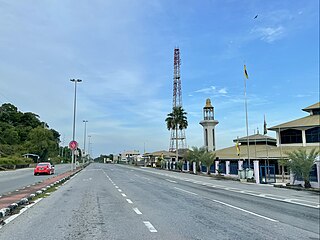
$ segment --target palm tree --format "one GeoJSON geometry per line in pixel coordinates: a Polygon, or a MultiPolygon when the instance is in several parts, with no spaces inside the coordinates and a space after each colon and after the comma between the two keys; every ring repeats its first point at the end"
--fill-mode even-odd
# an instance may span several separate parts
{"type": "Polygon", "coordinates": [[[207,173],[209,176],[210,172],[210,168],[213,163],[214,165],[215,158],[216,160],[216,156],[215,152],[208,152],[206,147],[202,147],[198,148],[196,147],[192,147],[192,149],[187,151],[184,156],[185,160],[186,158],[190,163],[195,162],[197,163],[197,166],[199,166],[199,163],[204,164],[207,168],[207,173]]]}
{"type": "Polygon", "coordinates": [[[207,170],[207,174],[210,175],[210,168],[212,164],[214,164],[216,157],[216,156],[215,152],[210,152],[207,151],[203,152],[203,153],[200,158],[201,163],[202,163],[206,166],[207,170]]]}
{"type": "Polygon", "coordinates": [[[188,124],[186,114],[187,114],[181,106],[176,106],[178,107],[173,107],[172,112],[168,114],[166,119],[165,120],[167,125],[167,129],[170,130],[175,130],[176,142],[176,161],[178,161],[178,130],[182,130],[187,128],[188,126],[188,124]]]}
{"type": "Polygon", "coordinates": [[[196,172],[197,170],[197,166],[199,166],[199,162],[201,161],[201,157],[206,150],[204,147],[199,148],[194,146],[193,145],[192,149],[187,149],[189,150],[185,152],[184,158],[191,164],[194,162],[196,162],[196,172]]]}
{"type": "Polygon", "coordinates": [[[311,187],[310,181],[310,172],[317,156],[320,152],[320,151],[315,148],[311,150],[309,154],[307,152],[305,148],[301,148],[290,153],[289,151],[287,154],[289,159],[289,167],[291,171],[296,175],[294,176],[301,176],[305,183],[304,185],[306,189],[311,187]]]}
{"type": "Polygon", "coordinates": [[[279,166],[281,166],[282,178],[282,182],[284,182],[284,175],[285,171],[284,170],[285,166],[289,165],[288,164],[288,160],[284,158],[280,158],[278,161],[279,166]]]}

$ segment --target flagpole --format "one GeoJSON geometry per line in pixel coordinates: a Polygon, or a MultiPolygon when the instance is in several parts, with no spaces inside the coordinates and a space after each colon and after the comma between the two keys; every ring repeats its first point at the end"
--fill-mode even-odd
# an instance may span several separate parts
{"type": "Polygon", "coordinates": [[[250,158],[249,143],[249,139],[248,124],[248,120],[247,105],[246,87],[246,77],[244,77],[244,90],[245,102],[245,106],[246,122],[246,126],[247,142],[247,151],[248,161],[249,169],[251,169],[250,162],[250,158]]]}
{"type": "Polygon", "coordinates": [[[265,143],[266,149],[267,159],[265,161],[265,183],[267,183],[268,182],[267,177],[268,174],[268,179],[270,179],[269,161],[268,149],[267,142],[267,130],[266,125],[265,114],[264,116],[264,127],[265,143]]]}

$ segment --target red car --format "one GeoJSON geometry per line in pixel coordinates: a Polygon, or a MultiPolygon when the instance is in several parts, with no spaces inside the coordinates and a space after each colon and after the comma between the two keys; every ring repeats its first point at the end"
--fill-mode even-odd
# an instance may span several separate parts
{"type": "Polygon", "coordinates": [[[51,163],[47,162],[41,162],[43,163],[38,163],[34,169],[34,175],[44,174],[48,174],[49,175],[54,174],[54,167],[51,163]]]}

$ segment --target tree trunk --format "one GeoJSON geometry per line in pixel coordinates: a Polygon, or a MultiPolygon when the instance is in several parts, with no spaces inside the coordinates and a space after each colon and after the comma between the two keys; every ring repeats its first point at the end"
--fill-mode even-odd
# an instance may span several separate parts
{"type": "Polygon", "coordinates": [[[176,164],[178,161],[178,133],[177,124],[176,127],[176,164]]]}
{"type": "Polygon", "coordinates": [[[305,188],[311,188],[311,185],[309,180],[304,180],[305,184],[304,185],[305,188]]]}

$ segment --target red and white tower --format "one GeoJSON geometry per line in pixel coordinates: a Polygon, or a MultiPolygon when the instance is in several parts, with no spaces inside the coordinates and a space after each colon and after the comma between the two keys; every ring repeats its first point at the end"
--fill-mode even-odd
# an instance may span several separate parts
{"type": "MultiPolygon", "coordinates": [[[[180,67],[180,63],[181,65],[180,56],[180,51],[178,47],[177,46],[174,50],[174,67],[173,88],[173,107],[176,107],[181,106],[182,108],[182,94],[181,88],[180,67]]],[[[185,130],[178,130],[177,133],[177,137],[176,134],[176,130],[171,129],[170,146],[169,151],[171,152],[175,152],[177,148],[178,149],[186,149],[186,143],[185,130]],[[176,146],[176,141],[178,144],[178,146],[176,146]],[[178,139],[178,141],[175,140],[178,139]]]]}

